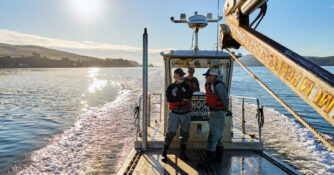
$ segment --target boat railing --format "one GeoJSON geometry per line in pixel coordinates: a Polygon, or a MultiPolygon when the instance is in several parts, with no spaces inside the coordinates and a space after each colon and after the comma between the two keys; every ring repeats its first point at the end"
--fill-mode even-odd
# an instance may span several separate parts
{"type": "Polygon", "coordinates": [[[159,118],[159,122],[161,122],[162,112],[162,93],[151,93],[150,95],[149,93],[148,104],[148,112],[147,119],[148,117],[147,122],[148,122],[147,125],[150,126],[151,122],[151,115],[156,114],[154,113],[158,113],[160,115],[159,118]],[[152,110],[152,106],[154,106],[155,105],[159,105],[159,109],[158,111],[154,110],[152,110]],[[159,97],[159,100],[153,101],[154,98],[152,97],[159,97]]]}
{"type": "Polygon", "coordinates": [[[230,96],[230,100],[229,107],[231,112],[233,108],[233,104],[239,105],[240,104],[240,107],[236,107],[236,110],[240,110],[240,116],[238,116],[235,114],[233,114],[233,118],[240,121],[241,123],[241,133],[244,137],[248,133],[248,136],[252,139],[256,139],[256,138],[255,134],[249,132],[249,133],[246,130],[246,122],[248,126],[249,125],[252,125],[257,128],[259,142],[262,142],[262,129],[264,122],[263,106],[260,106],[260,103],[258,98],[249,97],[239,96],[230,96]],[[246,113],[255,114],[257,125],[251,122],[246,121],[246,113]],[[255,102],[256,104],[256,110],[252,110],[248,109],[250,107],[245,107],[245,103],[246,99],[248,101],[255,102]],[[241,102],[238,104],[239,103],[233,103],[233,99],[237,99],[241,102]]]}
{"type": "Polygon", "coordinates": [[[136,141],[138,141],[138,137],[141,137],[142,134],[140,126],[140,122],[141,110],[142,96],[140,96],[138,102],[138,103],[135,107],[133,112],[134,114],[134,118],[135,120],[134,125],[136,129],[136,141]]]}
{"type": "MultiPolygon", "coordinates": [[[[154,114],[159,114],[159,122],[161,122],[162,118],[162,93],[158,93],[154,92],[156,93],[150,93],[148,94],[147,105],[148,106],[147,110],[148,110],[146,118],[147,119],[147,123],[146,127],[150,127],[151,125],[151,116],[154,114]],[[157,111],[154,107],[155,105],[159,105],[159,107],[157,111]],[[157,96],[158,98],[158,99],[156,98],[157,96]]],[[[143,120],[143,116],[141,112],[142,109],[143,99],[140,95],[138,104],[134,109],[134,116],[135,122],[134,124],[136,128],[136,141],[138,141],[138,137],[142,137],[143,135],[143,125],[141,128],[140,121],[143,120]]],[[[155,120],[155,123],[158,123],[158,120],[155,120]]]]}

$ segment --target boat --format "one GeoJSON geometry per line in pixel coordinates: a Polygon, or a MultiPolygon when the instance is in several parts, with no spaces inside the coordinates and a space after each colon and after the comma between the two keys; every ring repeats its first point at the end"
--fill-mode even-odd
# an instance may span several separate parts
{"type": "MultiPolygon", "coordinates": [[[[198,72],[204,72],[209,68],[219,69],[219,76],[225,84],[230,99],[229,110],[238,107],[241,111],[239,115],[235,114],[226,117],[224,130],[222,134],[224,148],[223,161],[213,163],[209,169],[198,169],[196,164],[204,159],[209,130],[208,121],[208,110],[205,104],[205,91],[194,92],[192,99],[191,121],[187,151],[190,161],[183,161],[178,157],[179,143],[178,138],[178,132],[171,145],[171,149],[168,153],[168,161],[165,163],[161,161],[161,154],[165,135],[168,112],[168,103],[161,92],[147,92],[147,79],[148,36],[146,28],[143,37],[143,95],[139,100],[139,104],[134,111],[136,118],[136,139],[132,150],[118,172],[119,175],[138,174],[233,174],[300,174],[297,170],[264,150],[261,129],[264,123],[263,107],[257,97],[234,96],[230,95],[234,63],[237,62],[249,72],[266,90],[271,91],[239,61],[237,56],[231,51],[212,50],[199,50],[198,37],[199,30],[205,27],[211,22],[216,23],[223,18],[218,15],[217,19],[212,19],[212,14],[201,15],[196,12],[186,20],[186,14],[181,14],[179,21],[171,16],[171,21],[175,23],[184,23],[194,30],[195,42],[193,50],[173,50],[161,53],[164,65],[165,81],[165,89],[172,83],[174,70],[178,68],[185,70],[193,68],[198,72]],[[253,115],[256,121],[248,122],[245,116],[253,115]],[[246,102],[252,104],[253,108],[246,108],[246,102]],[[232,101],[237,102],[238,106],[232,105],[232,101]]],[[[224,11],[228,24],[230,19],[238,15],[238,25],[242,26],[248,17],[247,25],[249,25],[249,14],[259,7],[262,11],[266,6],[266,1],[257,0],[235,1],[226,1],[224,11]]],[[[333,92],[332,80],[324,81],[326,77],[330,79],[333,75],[307,61],[290,51],[278,58],[290,59],[296,62],[300,61],[304,64],[293,67],[298,73],[298,69],[303,69],[303,74],[308,75],[307,68],[312,67],[319,70],[318,74],[319,82],[325,84],[322,88],[327,89],[329,93],[333,92]],[[327,88],[326,83],[330,85],[327,88]]],[[[234,27],[232,22],[228,26],[224,24],[220,25],[220,42],[222,50],[228,47],[237,48],[244,42],[234,34],[243,30],[234,27]]],[[[305,95],[305,90],[301,88],[306,80],[298,82],[296,86],[305,95]]],[[[256,46],[267,48],[270,44],[263,42],[256,46]]],[[[271,48],[283,49],[275,44],[271,43],[271,48]]],[[[331,143],[322,138],[324,144],[331,147],[331,143]]],[[[292,114],[298,118],[297,114],[291,109],[292,114]]],[[[250,34],[258,35],[252,29],[250,34]]],[[[248,35],[244,34],[243,39],[247,40],[248,35]]],[[[332,115],[330,111],[322,116],[332,115]]],[[[314,131],[315,135],[321,138],[320,134],[314,131]]],[[[289,108],[283,101],[283,107],[289,108]]],[[[203,80],[199,86],[204,87],[203,80]]],[[[266,39],[262,35],[259,40],[266,39]]],[[[272,94],[281,103],[279,98],[272,94]]],[[[320,106],[323,111],[325,106],[320,106]]],[[[307,129],[313,129],[310,125],[307,129]]],[[[290,60],[285,62],[291,64],[290,60]]]]}

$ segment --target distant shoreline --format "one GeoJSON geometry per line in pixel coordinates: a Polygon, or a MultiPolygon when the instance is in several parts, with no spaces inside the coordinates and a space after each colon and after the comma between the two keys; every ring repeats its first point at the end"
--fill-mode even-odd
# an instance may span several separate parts
{"type": "Polygon", "coordinates": [[[108,59],[110,58],[104,59],[74,59],[64,58],[66,57],[59,59],[51,59],[45,56],[42,56],[36,53],[34,53],[34,54],[30,56],[26,56],[16,57],[6,56],[0,57],[0,68],[62,68],[85,67],[138,67],[141,65],[137,62],[128,60],[120,59],[108,59]]]}
{"type": "Polygon", "coordinates": [[[136,61],[123,59],[121,58],[107,58],[103,59],[94,57],[80,55],[72,53],[46,48],[38,46],[22,45],[16,45],[4,44],[0,43],[0,68],[63,68],[86,67],[138,67],[141,65],[136,61]]]}
{"type": "MultiPolygon", "coordinates": [[[[4,68],[9,69],[20,68],[24,69],[25,68],[140,68],[143,66],[139,65],[141,66],[94,66],[78,67],[1,67],[0,65],[0,69],[4,68]]],[[[161,67],[159,66],[147,66],[151,68],[156,67],[161,67]]]]}

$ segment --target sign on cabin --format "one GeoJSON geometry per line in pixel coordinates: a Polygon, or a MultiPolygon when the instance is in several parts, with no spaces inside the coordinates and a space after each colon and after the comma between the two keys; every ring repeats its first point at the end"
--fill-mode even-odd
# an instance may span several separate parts
{"type": "Polygon", "coordinates": [[[191,121],[208,121],[208,110],[206,105],[205,104],[205,100],[192,100],[192,108],[191,117],[191,121]]]}

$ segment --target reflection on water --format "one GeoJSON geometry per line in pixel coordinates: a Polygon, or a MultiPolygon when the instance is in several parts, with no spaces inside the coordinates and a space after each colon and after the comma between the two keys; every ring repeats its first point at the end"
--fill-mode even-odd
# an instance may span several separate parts
{"type": "Polygon", "coordinates": [[[106,86],[107,82],[107,80],[99,80],[97,77],[98,74],[100,70],[99,68],[92,68],[88,71],[89,75],[87,76],[91,78],[91,83],[89,87],[88,86],[88,90],[90,93],[94,93],[98,90],[101,90],[106,86]]]}
{"type": "MultiPolygon", "coordinates": [[[[106,174],[115,173],[133,145],[133,121],[131,110],[139,95],[141,80],[140,68],[76,68],[72,69],[0,69],[0,174],[13,165],[18,169],[22,161],[29,160],[27,166],[21,174],[35,174],[55,172],[62,174],[87,173],[106,174]]],[[[319,167],[329,172],[333,171],[332,156],[321,147],[317,141],[311,136],[268,94],[239,67],[234,69],[234,73],[231,94],[236,95],[259,97],[262,104],[267,108],[263,133],[266,148],[287,162],[296,164],[298,169],[305,173],[312,172],[314,167],[319,167]],[[273,109],[281,113],[276,113],[273,109]]],[[[333,136],[333,128],[291,91],[285,87],[279,80],[274,78],[265,68],[250,68],[267,84],[313,125],[323,133],[333,136]]],[[[164,91],[164,78],[162,69],[158,68],[149,69],[149,90],[156,92],[164,91]]],[[[328,68],[332,73],[334,68],[328,68]]]]}
{"type": "MultiPolygon", "coordinates": [[[[141,80],[138,68],[128,69],[114,69],[101,69],[99,74],[106,74],[114,80],[108,82],[106,86],[116,86],[121,85],[119,94],[115,100],[97,108],[91,108],[75,122],[74,126],[63,133],[55,136],[46,147],[33,152],[30,156],[31,163],[26,168],[19,172],[19,174],[39,174],[43,173],[74,174],[114,174],[121,165],[122,161],[127,155],[129,151],[133,146],[134,134],[133,120],[132,111],[134,104],[138,99],[140,87],[138,85],[141,80]]],[[[149,89],[155,91],[162,91],[161,86],[164,82],[161,69],[151,69],[149,83],[153,85],[149,89]]],[[[108,79],[99,77],[98,79],[108,79]]],[[[89,93],[85,96],[92,94],[93,93],[89,93]]]]}
{"type": "Polygon", "coordinates": [[[50,136],[63,131],[72,126],[73,122],[82,114],[86,112],[89,108],[101,105],[113,100],[117,97],[120,89],[120,84],[115,83],[117,77],[112,75],[115,73],[111,69],[89,68],[82,68],[78,69],[0,69],[0,167],[0,172],[14,164],[23,160],[26,154],[47,144],[50,136]]]}

